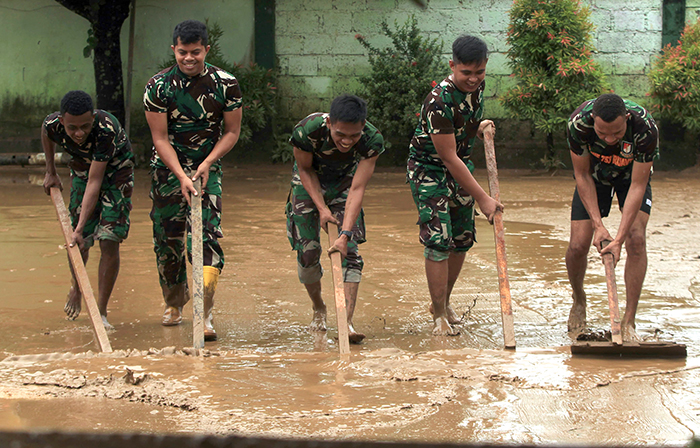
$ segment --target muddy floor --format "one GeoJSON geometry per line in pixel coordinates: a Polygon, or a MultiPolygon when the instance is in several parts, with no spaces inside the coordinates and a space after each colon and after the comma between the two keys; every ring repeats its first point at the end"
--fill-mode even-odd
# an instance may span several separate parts
{"type": "MultiPolygon", "coordinates": [[[[700,173],[657,173],[653,178],[654,204],[648,231],[649,267],[637,317],[638,334],[647,339],[671,340],[688,345],[687,360],[635,360],[571,358],[566,322],[571,301],[564,261],[574,180],[568,175],[501,172],[501,196],[505,206],[506,242],[515,321],[516,351],[504,351],[492,228],[479,216],[477,244],[469,254],[451,302],[464,318],[459,337],[433,337],[421,247],[417,239],[416,212],[401,170],[378,170],[369,186],[364,204],[369,241],[360,248],[366,263],[354,325],[369,337],[346,358],[339,358],[330,274],[323,277],[330,327],[326,334],[308,333],[312,307],[296,274],[295,256],[287,243],[283,210],[288,191],[290,167],[226,167],[223,220],[226,267],[220,278],[215,313],[219,342],[206,344],[209,356],[191,357],[181,350],[192,345],[191,306],[186,307],[181,327],[161,327],[162,303],[151,240],[147,172],[138,170],[130,236],[122,246],[121,272],[109,306],[109,320],[117,329],[109,335],[114,354],[100,355],[86,314],[67,322],[62,311],[70,280],[62,236],[51,202],[41,189],[41,168],[2,168],[0,181],[0,359],[0,430],[36,429],[165,433],[201,433],[360,440],[561,444],[686,444],[700,429],[700,313],[697,306],[700,289],[700,173]]],[[[609,325],[603,265],[592,250],[587,281],[589,326],[602,331],[609,325]]],[[[99,248],[94,248],[88,268],[95,289],[99,248]]],[[[624,308],[623,259],[617,269],[621,303],[624,308]]],[[[616,209],[605,222],[616,229],[620,214],[616,209]]],[[[487,186],[483,170],[476,177],[487,186]]],[[[67,184],[67,171],[59,171],[67,184]]]]}

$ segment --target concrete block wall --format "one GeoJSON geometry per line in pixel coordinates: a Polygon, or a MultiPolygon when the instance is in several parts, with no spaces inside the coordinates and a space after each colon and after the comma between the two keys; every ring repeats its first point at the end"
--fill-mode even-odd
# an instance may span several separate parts
{"type": "MultiPolygon", "coordinates": [[[[505,112],[496,99],[514,83],[506,56],[506,33],[512,0],[423,0],[428,5],[424,10],[417,2],[409,0],[276,0],[276,46],[281,74],[279,83],[285,111],[290,121],[296,122],[308,113],[328,109],[331,98],[343,92],[359,93],[361,87],[357,77],[369,72],[367,53],[355,38],[355,34],[363,34],[373,46],[382,47],[389,44],[378,26],[384,18],[392,27],[395,21],[402,25],[413,13],[417,18],[419,28],[430,37],[438,37],[444,41],[445,75],[449,74],[450,43],[461,33],[477,34],[486,41],[491,52],[487,78],[487,115],[496,118],[505,117],[505,112]]],[[[643,102],[648,85],[647,75],[654,57],[661,48],[662,21],[661,0],[582,0],[583,5],[590,7],[592,21],[596,27],[593,42],[597,50],[595,57],[601,64],[616,92],[631,99],[643,102]]],[[[700,0],[688,0],[689,16],[700,9],[700,0]],[[699,3],[693,10],[690,3],[699,3]]]]}
{"type": "Polygon", "coordinates": [[[686,0],[686,23],[693,23],[700,20],[700,0],[686,0]]]}

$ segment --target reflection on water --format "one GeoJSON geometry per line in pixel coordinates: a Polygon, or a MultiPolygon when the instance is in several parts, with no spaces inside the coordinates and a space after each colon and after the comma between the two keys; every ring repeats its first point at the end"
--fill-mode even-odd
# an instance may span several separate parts
{"type": "MultiPolygon", "coordinates": [[[[330,275],[323,276],[324,297],[329,308],[328,333],[308,333],[312,305],[297,277],[295,257],[287,242],[283,210],[288,191],[289,167],[227,168],[224,179],[223,222],[226,263],[216,296],[215,323],[220,341],[206,345],[222,355],[196,360],[185,357],[147,356],[133,361],[95,358],[0,368],[0,428],[41,427],[35,396],[28,392],[23,401],[4,401],[11,381],[58,369],[85,373],[86,377],[122,377],[127,366],[139,366],[154,379],[179,386],[196,400],[197,411],[184,411],[165,405],[142,404],[136,418],[116,417],[116,422],[104,426],[101,419],[116,399],[95,385],[92,396],[78,389],[56,395],[72,410],[70,399],[110,396],[110,400],[91,400],[95,415],[79,414],[76,423],[60,413],[42,423],[53,428],[128,430],[135,425],[153,432],[188,431],[395,440],[532,443],[683,443],[698,424],[700,389],[695,341],[700,335],[696,295],[700,279],[700,242],[696,240],[700,182],[695,176],[679,181],[656,174],[653,185],[655,202],[649,226],[649,269],[637,316],[639,334],[688,344],[689,360],[637,361],[571,359],[566,324],[571,301],[564,259],[567,244],[572,178],[501,174],[501,197],[505,205],[506,244],[518,350],[504,352],[492,227],[480,216],[477,220],[477,245],[470,251],[450,302],[463,319],[458,337],[434,337],[413,202],[401,171],[380,170],[371,181],[364,203],[369,241],[360,248],[365,261],[354,325],[368,336],[362,345],[352,347],[349,359],[339,359],[330,275]]],[[[97,350],[86,314],[74,322],[65,321],[62,310],[69,284],[68,267],[61,234],[49,199],[40,187],[44,174],[28,168],[1,171],[0,232],[0,281],[6,293],[0,296],[0,347],[5,355],[97,350]]],[[[192,339],[190,306],[186,306],[183,326],[161,327],[162,302],[151,241],[147,172],[137,171],[131,234],[122,247],[121,272],[109,306],[109,321],[117,328],[109,337],[115,350],[190,346],[192,339]]],[[[608,328],[607,299],[602,262],[592,250],[587,277],[589,326],[598,330],[608,328]]],[[[94,249],[88,267],[95,289],[99,249],[94,249]]],[[[624,308],[624,259],[616,269],[624,308]]],[[[619,212],[613,212],[608,224],[614,229],[619,221],[619,212]]],[[[60,171],[65,186],[69,183],[66,171],[60,171]]]]}

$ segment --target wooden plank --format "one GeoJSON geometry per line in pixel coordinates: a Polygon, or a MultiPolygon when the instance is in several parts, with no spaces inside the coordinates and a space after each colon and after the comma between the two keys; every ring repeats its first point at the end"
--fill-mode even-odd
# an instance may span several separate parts
{"type": "MultiPolygon", "coordinates": [[[[341,355],[350,354],[349,341],[349,332],[347,320],[347,314],[345,296],[344,282],[342,270],[342,261],[340,252],[335,252],[330,254],[332,270],[332,275],[334,287],[335,303],[338,331],[339,351],[341,355]]],[[[328,223],[328,233],[329,247],[333,245],[338,236],[338,228],[336,224],[332,223],[328,223]]]]}
{"type": "Polygon", "coordinates": [[[205,343],[204,336],[203,273],[203,235],[202,212],[202,195],[201,178],[193,182],[198,195],[191,195],[191,213],[190,217],[191,229],[192,252],[193,300],[193,348],[198,349],[204,348],[205,343]]]}
{"type": "Polygon", "coordinates": [[[52,199],[63,233],[70,262],[87,309],[99,347],[102,352],[112,352],[112,350],[93,291],[91,287],[88,275],[78,245],[71,247],[70,244],[72,239],[73,229],[71,225],[68,211],[65,205],[61,191],[56,186],[50,189],[52,199]]]}
{"type": "Polygon", "coordinates": [[[611,342],[599,341],[576,341],[571,347],[571,351],[572,355],[577,355],[599,357],[642,358],[683,358],[687,357],[687,349],[685,345],[672,342],[626,342],[623,344],[615,344],[611,342]]]}
{"type": "MultiPolygon", "coordinates": [[[[495,215],[493,224],[499,285],[499,290],[501,302],[501,311],[504,340],[505,349],[515,349],[516,345],[514,330],[514,322],[512,310],[512,305],[507,266],[507,261],[505,244],[503,220],[501,211],[497,211],[495,215]]],[[[489,126],[484,132],[484,143],[485,155],[489,185],[489,191],[492,198],[500,202],[500,191],[495,153],[493,127],[489,126]]]]}

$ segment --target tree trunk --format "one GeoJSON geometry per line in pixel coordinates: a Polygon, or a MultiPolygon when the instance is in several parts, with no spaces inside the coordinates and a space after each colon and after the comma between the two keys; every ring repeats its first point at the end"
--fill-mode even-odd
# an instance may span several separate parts
{"type": "Polygon", "coordinates": [[[115,115],[123,125],[125,116],[123,79],[121,53],[120,36],[121,28],[125,20],[129,15],[131,0],[55,0],[61,5],[90,21],[96,42],[93,51],[93,62],[96,92],[96,107],[107,111],[115,115]]]}

